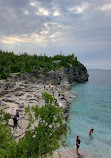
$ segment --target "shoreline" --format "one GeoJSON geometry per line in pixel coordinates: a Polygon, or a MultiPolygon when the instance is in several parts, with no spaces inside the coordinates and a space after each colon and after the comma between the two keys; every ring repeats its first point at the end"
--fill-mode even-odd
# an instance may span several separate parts
{"type": "Polygon", "coordinates": [[[77,155],[76,153],[76,149],[66,149],[62,150],[59,150],[54,152],[53,154],[53,158],[59,158],[60,154],[61,156],[61,158],[92,158],[90,157],[85,153],[81,150],[79,150],[79,153],[81,154],[77,155]]]}
{"type": "MultiPolygon", "coordinates": [[[[50,89],[49,86],[49,85],[41,84],[43,83],[38,83],[36,78],[35,77],[31,78],[27,78],[20,80],[20,79],[16,77],[15,79],[4,80],[0,80],[0,87],[1,85],[0,91],[1,97],[0,99],[1,103],[0,108],[3,109],[5,110],[3,111],[10,113],[12,117],[9,121],[9,126],[10,126],[12,130],[12,134],[14,138],[14,139],[18,140],[18,138],[23,136],[25,132],[26,128],[28,124],[28,120],[27,116],[24,116],[24,110],[26,106],[31,105],[29,106],[34,106],[38,105],[40,107],[44,105],[44,101],[41,97],[42,93],[45,92],[46,92],[52,95],[53,96],[52,90],[51,90],[53,87],[54,91],[54,96],[57,101],[57,106],[62,107],[64,110],[64,115],[63,113],[64,121],[69,115],[69,111],[70,105],[73,99],[75,99],[76,96],[70,91],[71,89],[71,84],[69,84],[66,82],[56,86],[55,85],[51,85],[50,89]],[[16,110],[20,111],[19,112],[20,118],[18,122],[18,125],[17,130],[13,131],[13,118],[16,113],[16,110]],[[44,85],[46,87],[44,91],[44,85]],[[60,92],[60,96],[58,95],[60,92]]],[[[36,125],[39,123],[37,121],[31,128],[32,131],[36,125]]]]}
{"type": "MultiPolygon", "coordinates": [[[[61,82],[61,84],[57,86],[53,85],[52,84],[50,89],[48,85],[46,85],[46,89],[44,91],[44,84],[40,83],[37,82],[37,79],[33,78],[33,82],[28,78],[29,79],[20,80],[17,78],[12,82],[11,80],[7,81],[3,80],[0,80],[0,85],[4,85],[3,86],[9,85],[9,88],[5,90],[2,86],[0,89],[2,94],[3,93],[4,93],[2,97],[1,95],[0,101],[1,99],[1,103],[0,107],[12,115],[12,117],[9,121],[9,126],[11,127],[12,131],[11,130],[14,139],[15,139],[17,142],[20,137],[24,137],[24,135],[26,128],[28,124],[28,120],[26,116],[24,118],[24,108],[29,105],[32,106],[36,106],[37,104],[40,108],[43,104],[44,106],[44,102],[41,97],[41,96],[43,92],[46,92],[52,95],[51,87],[52,88],[53,86],[54,90],[54,96],[56,100],[57,98],[57,105],[64,108],[64,121],[66,124],[66,119],[69,115],[69,109],[72,102],[76,97],[71,91],[71,86],[75,83],[70,84],[67,82],[61,82]],[[19,109],[20,118],[17,129],[13,131],[13,117],[15,114],[17,109],[18,111],[19,109]],[[60,95],[59,97],[58,94],[59,93],[65,97],[61,99],[60,95]]],[[[61,154],[62,158],[66,158],[65,155],[69,155],[67,156],[71,158],[80,158],[78,157],[77,157],[75,149],[69,149],[61,150],[62,149],[58,150],[61,154]]],[[[87,155],[80,150],[80,154],[85,158],[89,158],[87,155]]],[[[59,158],[57,152],[58,151],[55,151],[53,157],[54,158],[59,158]]],[[[31,128],[32,131],[34,128],[38,123],[39,122],[35,122],[31,128]]]]}

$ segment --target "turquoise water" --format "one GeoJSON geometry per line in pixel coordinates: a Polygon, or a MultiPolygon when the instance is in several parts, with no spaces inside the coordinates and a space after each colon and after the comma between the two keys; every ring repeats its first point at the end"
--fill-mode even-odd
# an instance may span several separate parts
{"type": "Polygon", "coordinates": [[[76,148],[75,142],[77,134],[78,136],[79,134],[81,142],[80,149],[81,149],[88,154],[93,158],[111,158],[111,70],[90,70],[88,71],[90,78],[89,76],[89,81],[86,83],[72,85],[72,92],[77,96],[75,100],[73,101],[71,106],[70,109],[70,113],[69,117],[67,121],[70,126],[72,131],[71,135],[67,134],[67,142],[69,146],[69,148],[76,148]],[[89,132],[91,128],[94,128],[94,132],[91,138],[89,136],[89,132]]]}

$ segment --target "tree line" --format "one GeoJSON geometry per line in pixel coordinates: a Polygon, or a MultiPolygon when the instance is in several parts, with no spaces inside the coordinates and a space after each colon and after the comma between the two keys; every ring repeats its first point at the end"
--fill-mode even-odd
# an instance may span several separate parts
{"type": "MultiPolygon", "coordinates": [[[[70,63],[75,69],[75,66],[79,66],[81,65],[80,63],[74,55],[74,54],[66,56],[62,55],[56,55],[52,57],[49,57],[45,55],[41,56],[35,55],[37,54],[32,55],[28,55],[27,53],[17,55],[12,52],[7,52],[0,50],[0,79],[4,79],[8,78],[10,73],[26,72],[30,73],[33,72],[34,69],[38,70],[43,69],[44,74],[47,74],[51,70],[56,70],[62,67],[66,67],[66,68],[70,67],[70,63]],[[56,62],[57,61],[59,62],[56,62]]],[[[82,68],[85,72],[86,70],[86,69],[82,64],[82,68]]]]}

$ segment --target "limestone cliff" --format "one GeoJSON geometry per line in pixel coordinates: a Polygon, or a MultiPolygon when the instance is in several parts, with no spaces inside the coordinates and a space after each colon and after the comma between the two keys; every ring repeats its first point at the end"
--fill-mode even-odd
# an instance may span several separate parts
{"type": "Polygon", "coordinates": [[[38,81],[44,83],[44,84],[48,84],[49,82],[53,84],[53,85],[60,84],[62,81],[63,83],[66,82],[69,84],[76,82],[87,82],[88,80],[89,75],[88,74],[86,69],[79,61],[79,65],[78,66],[74,66],[74,67],[70,64],[71,65],[67,68],[65,68],[63,67],[57,70],[51,70],[50,73],[49,71],[47,76],[44,75],[44,74],[42,70],[41,70],[34,74],[37,74],[38,78],[38,81]]]}

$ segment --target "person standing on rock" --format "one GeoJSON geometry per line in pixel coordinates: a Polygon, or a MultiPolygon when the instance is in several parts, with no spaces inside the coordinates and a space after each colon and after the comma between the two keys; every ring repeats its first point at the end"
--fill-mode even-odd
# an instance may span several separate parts
{"type": "Polygon", "coordinates": [[[17,130],[17,120],[18,122],[16,114],[13,119],[14,126],[13,127],[13,131],[16,127],[17,130]]]}
{"type": "Polygon", "coordinates": [[[54,96],[54,88],[52,86],[52,92],[54,96]]]}
{"type": "Polygon", "coordinates": [[[49,84],[49,89],[51,86],[51,84],[49,84]]]}
{"type": "Polygon", "coordinates": [[[80,142],[81,142],[79,138],[79,136],[77,136],[76,143],[76,148],[77,146],[76,151],[77,155],[79,155],[79,154],[78,150],[80,146],[80,142]]]}
{"type": "Polygon", "coordinates": [[[16,112],[17,122],[19,119],[19,111],[17,109],[16,112]]]}
{"type": "Polygon", "coordinates": [[[44,86],[44,92],[45,90],[45,84],[44,86]]]}
{"type": "Polygon", "coordinates": [[[58,92],[58,96],[60,97],[60,92],[58,92]]]}

